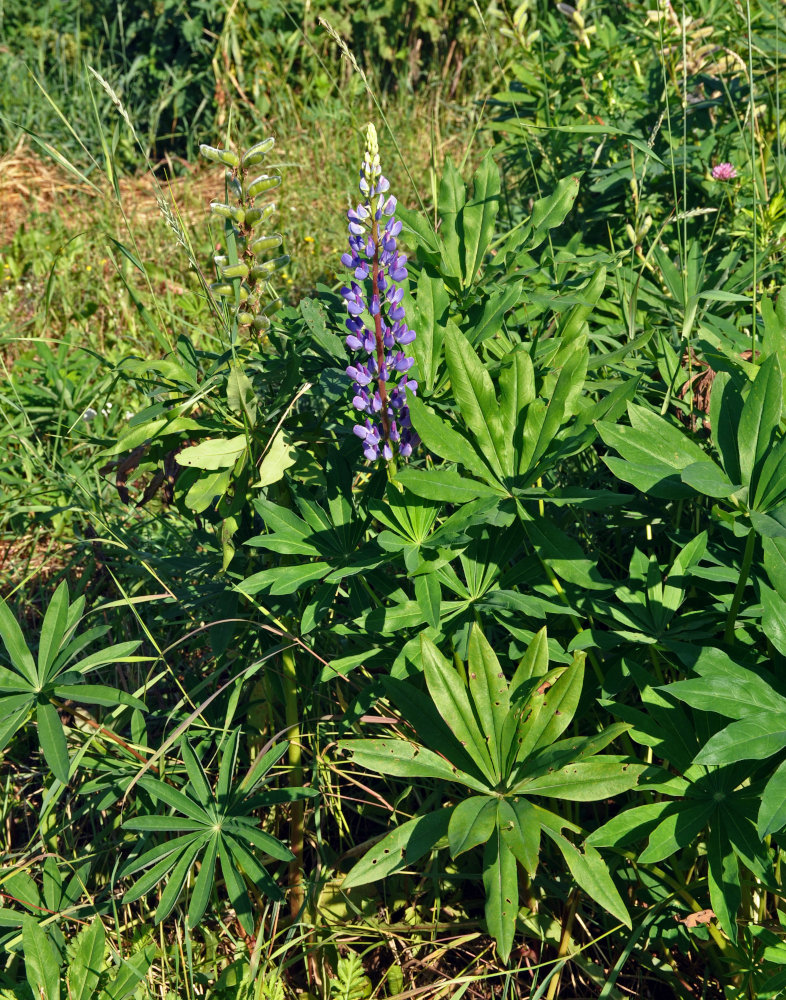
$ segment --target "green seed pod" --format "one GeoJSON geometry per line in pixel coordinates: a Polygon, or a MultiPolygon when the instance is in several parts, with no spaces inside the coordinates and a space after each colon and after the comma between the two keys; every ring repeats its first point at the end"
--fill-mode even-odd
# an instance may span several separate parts
{"type": "Polygon", "coordinates": [[[280,184],[282,179],[280,175],[269,175],[263,174],[254,179],[246,188],[246,197],[253,198],[272,189],[276,188],[280,184]]]}
{"type": "Polygon", "coordinates": [[[228,264],[228,257],[224,255],[215,255],[213,259],[216,266],[220,269],[228,264]]]}
{"type": "Polygon", "coordinates": [[[261,312],[266,316],[270,316],[277,312],[282,308],[284,304],[282,298],[276,298],[269,303],[261,312]]]}
{"type": "Polygon", "coordinates": [[[248,226],[252,227],[268,219],[276,210],[276,204],[272,203],[263,207],[255,207],[251,208],[246,211],[246,217],[245,221],[248,226]]]}
{"type": "Polygon", "coordinates": [[[233,221],[239,226],[243,226],[245,219],[245,209],[238,207],[234,207],[236,208],[232,208],[232,212],[231,216],[233,221]]]}
{"type": "Polygon", "coordinates": [[[199,148],[200,153],[203,157],[212,162],[222,162],[221,158],[222,150],[202,143],[199,148]]]}
{"type": "Polygon", "coordinates": [[[210,211],[215,214],[228,219],[233,218],[233,207],[224,203],[216,202],[210,202],[210,211]]]}
{"type": "Polygon", "coordinates": [[[237,314],[238,325],[249,325],[254,321],[254,316],[251,312],[242,311],[237,314]]]}
{"type": "MultiPolygon", "coordinates": [[[[233,285],[225,282],[215,282],[209,286],[214,295],[225,298],[234,298],[235,294],[235,289],[233,285]]],[[[239,296],[241,303],[248,299],[250,290],[247,286],[241,285],[239,289],[239,296]]]]}
{"type": "Polygon", "coordinates": [[[273,235],[259,237],[251,242],[250,249],[254,254],[256,254],[273,249],[281,245],[283,240],[281,234],[271,234],[273,235]]]}
{"type": "Polygon", "coordinates": [[[275,138],[271,136],[249,148],[243,156],[242,161],[243,168],[249,168],[259,163],[275,144],[275,138]]]}
{"type": "Polygon", "coordinates": [[[245,278],[249,273],[249,267],[244,263],[240,263],[228,266],[222,268],[221,272],[223,279],[228,279],[245,278]]]}
{"type": "Polygon", "coordinates": [[[258,279],[268,277],[276,271],[286,266],[291,260],[290,256],[286,254],[254,266],[249,273],[251,277],[258,279]]]}
{"type": "Polygon", "coordinates": [[[229,177],[227,180],[227,186],[230,193],[235,197],[239,199],[242,197],[242,188],[239,180],[235,177],[229,177]]]}
{"type": "Polygon", "coordinates": [[[257,331],[264,331],[270,328],[270,319],[263,313],[261,313],[253,317],[252,324],[257,331]]]}
{"type": "Polygon", "coordinates": [[[234,170],[240,165],[240,159],[237,153],[231,150],[221,150],[220,152],[219,161],[228,167],[234,170]]]}

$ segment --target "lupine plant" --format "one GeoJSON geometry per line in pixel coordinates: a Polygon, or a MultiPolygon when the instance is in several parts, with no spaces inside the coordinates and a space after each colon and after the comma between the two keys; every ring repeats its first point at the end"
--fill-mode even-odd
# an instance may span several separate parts
{"type": "MultiPolygon", "coordinates": [[[[217,139],[202,151],[224,176],[201,247],[172,208],[165,217],[188,263],[197,307],[189,317],[133,293],[132,275],[147,273],[141,255],[112,244],[127,266],[123,287],[159,348],[155,357],[137,343],[106,362],[116,418],[74,422],[63,513],[82,528],[70,581],[41,602],[22,599],[24,573],[3,557],[17,588],[0,607],[0,731],[3,759],[0,1000],[75,997],[205,996],[207,1000],[361,1000],[431,993],[511,997],[777,998],[786,990],[783,895],[786,765],[786,521],[783,250],[777,240],[783,157],[781,126],[763,113],[762,80],[777,87],[778,46],[761,31],[745,77],[730,77],[704,27],[660,4],[647,30],[664,38],[663,60],[612,93],[609,53],[634,49],[600,5],[524,5],[511,17],[509,36],[522,50],[509,87],[494,103],[499,148],[435,170],[427,212],[397,202],[373,125],[359,133],[360,197],[351,196],[348,252],[335,249],[306,298],[286,306],[271,285],[286,261],[268,197],[284,175],[270,136],[256,136],[245,152],[217,139]],[[773,223],[746,236],[747,218],[773,223]],[[93,626],[79,631],[89,597],[93,626]]],[[[62,413],[53,421],[49,396],[77,380],[62,350],[18,393],[19,366],[12,365],[1,397],[30,482],[66,447],[62,413]]],[[[13,521],[19,536],[42,513],[36,495],[13,521]]],[[[321,188],[343,227],[340,191],[321,188]]]]}
{"type": "Polygon", "coordinates": [[[405,254],[398,252],[397,239],[403,224],[395,218],[396,200],[392,194],[385,197],[391,184],[382,173],[375,127],[370,123],[366,130],[366,143],[359,184],[363,201],[348,213],[349,251],[342,256],[342,263],[352,271],[354,280],[341,290],[348,311],[346,344],[354,352],[363,352],[362,357],[347,368],[347,374],[353,381],[353,408],[366,415],[363,423],[354,425],[353,432],[362,440],[364,455],[373,462],[381,455],[390,462],[396,453],[407,459],[420,441],[412,429],[406,392],[417,393],[417,382],[407,376],[415,360],[400,349],[411,345],[417,334],[406,325],[406,312],[402,303],[407,272],[405,254]]]}

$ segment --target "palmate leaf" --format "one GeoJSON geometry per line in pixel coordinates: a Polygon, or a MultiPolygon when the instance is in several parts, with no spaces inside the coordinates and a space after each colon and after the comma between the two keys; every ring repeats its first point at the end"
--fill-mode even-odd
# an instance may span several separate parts
{"type": "Polygon", "coordinates": [[[502,962],[506,963],[509,957],[515,933],[515,924],[519,906],[519,900],[516,859],[505,839],[497,821],[485,847],[483,863],[483,883],[486,896],[485,915],[489,933],[494,937],[498,954],[502,962]]]}
{"type": "Polygon", "coordinates": [[[67,585],[64,580],[58,587],[48,606],[41,626],[38,655],[38,675],[42,685],[48,679],[49,669],[57,654],[61,645],[67,626],[69,607],[69,594],[67,585]]]}
{"type": "Polygon", "coordinates": [[[607,867],[598,851],[593,847],[585,844],[585,850],[581,853],[565,836],[549,834],[560,850],[577,884],[583,889],[590,899],[594,900],[628,927],[632,927],[631,918],[607,867]]]}
{"type": "Polygon", "coordinates": [[[375,772],[410,778],[435,778],[440,780],[458,782],[481,793],[488,791],[491,786],[480,781],[453,765],[449,758],[451,747],[439,748],[446,756],[400,739],[383,738],[381,739],[345,740],[339,742],[339,749],[351,752],[356,763],[375,772]]]}
{"type": "MultiPolygon", "coordinates": [[[[144,774],[139,783],[154,799],[182,814],[178,816],[142,816],[129,819],[124,825],[126,829],[159,832],[185,832],[174,840],[155,847],[129,862],[121,872],[121,878],[145,867],[154,866],[126,892],[126,901],[138,899],[169,875],[156,912],[156,922],[165,919],[177,902],[197,861],[201,865],[195,879],[187,913],[189,925],[193,927],[201,920],[209,902],[219,862],[228,892],[244,929],[253,934],[251,908],[241,871],[262,890],[277,899],[283,898],[281,891],[241,841],[249,843],[277,860],[292,861],[292,852],[271,835],[259,829],[254,811],[263,804],[261,795],[249,796],[254,787],[286,750],[286,745],[273,747],[255,762],[245,779],[233,793],[232,779],[237,757],[239,733],[235,730],[225,742],[219,765],[219,774],[215,794],[211,787],[201,762],[186,740],[181,741],[181,751],[189,781],[182,791],[165,782],[144,774]]],[[[307,793],[305,789],[288,789],[287,801],[291,801],[297,792],[307,793]]]]}
{"type": "Polygon", "coordinates": [[[457,739],[467,748],[484,774],[490,782],[496,783],[500,776],[498,768],[494,767],[484,737],[476,722],[467,692],[456,672],[444,658],[435,645],[422,635],[421,642],[423,667],[430,695],[440,714],[457,739]]]}
{"type": "Polygon", "coordinates": [[[27,681],[33,689],[37,688],[38,682],[35,663],[26,643],[21,629],[5,602],[0,602],[0,637],[7,652],[12,664],[27,681]]]}
{"type": "Polygon", "coordinates": [[[70,765],[65,734],[56,708],[50,702],[39,700],[36,710],[39,740],[42,752],[46,761],[56,778],[65,784],[68,784],[70,765]]]}
{"type": "Polygon", "coordinates": [[[491,837],[497,823],[497,802],[500,800],[487,796],[473,796],[460,802],[453,811],[448,828],[448,844],[452,858],[458,857],[462,853],[488,841],[491,837]]]}
{"type": "Polygon", "coordinates": [[[647,764],[639,764],[629,758],[621,757],[599,756],[588,761],[572,763],[559,771],[519,783],[515,789],[523,794],[557,798],[566,801],[598,801],[621,793],[635,787],[641,774],[647,770],[647,764]]]}
{"type": "Polygon", "coordinates": [[[417,861],[437,844],[447,833],[452,808],[443,808],[415,818],[397,827],[371,848],[353,868],[341,884],[344,889],[372,882],[401,870],[417,861]]]}

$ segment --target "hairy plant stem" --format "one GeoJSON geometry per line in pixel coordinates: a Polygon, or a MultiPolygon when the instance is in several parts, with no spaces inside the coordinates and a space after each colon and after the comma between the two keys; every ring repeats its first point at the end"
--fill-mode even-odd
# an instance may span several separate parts
{"type": "MultiPolygon", "coordinates": [[[[285,704],[285,718],[287,726],[289,777],[290,787],[301,787],[303,783],[303,773],[300,720],[298,707],[296,665],[294,649],[290,648],[282,652],[282,676],[285,704]]],[[[304,813],[304,803],[302,799],[291,802],[290,825],[290,848],[294,856],[289,866],[290,909],[293,919],[296,919],[302,908],[304,900],[303,881],[304,813]]]]}
{"type": "Polygon", "coordinates": [[[748,580],[755,547],[755,532],[751,526],[747,537],[739,577],[734,592],[725,627],[724,641],[732,646],[735,641],[734,631],[736,620],[741,604],[743,593],[748,580]]]}

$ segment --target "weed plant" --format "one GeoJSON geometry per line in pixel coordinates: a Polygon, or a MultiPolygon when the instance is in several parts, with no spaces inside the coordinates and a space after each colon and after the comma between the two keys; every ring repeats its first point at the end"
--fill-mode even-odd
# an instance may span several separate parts
{"type": "MultiPolygon", "coordinates": [[[[63,218],[28,217],[2,250],[2,537],[0,544],[0,743],[3,753],[0,991],[4,999],[203,997],[219,1000],[398,997],[776,997],[786,994],[782,871],[786,758],[786,478],[780,41],[786,26],[776,5],[577,4],[468,5],[387,5],[381,17],[270,5],[263,33],[253,38],[246,11],[158,4],[148,24],[138,11],[118,34],[223,19],[215,51],[232,54],[212,78],[195,73],[182,99],[232,79],[243,97],[231,128],[226,90],[188,112],[189,156],[200,144],[209,182],[207,223],[152,171],[158,220],[132,215],[139,183],[122,178],[121,161],[147,155],[161,138],[156,108],[138,119],[102,63],[79,78],[89,113],[57,137],[58,95],[25,109],[56,161],[96,199],[82,236],[63,218]],[[310,177],[292,167],[291,134],[245,134],[249,80],[237,68],[288,52],[281,92],[266,97],[297,109],[312,146],[310,177]],[[463,122],[464,147],[447,159],[415,129],[411,107],[429,108],[432,123],[463,122]],[[488,97],[483,114],[444,116],[439,100],[488,97]],[[449,83],[460,61],[483,47],[486,67],[449,83]],[[341,78],[347,103],[308,106],[341,78]],[[413,52],[443,60],[422,82],[413,52]],[[413,87],[415,104],[377,96],[413,87]]],[[[173,114],[162,63],[128,72],[173,114]]],[[[48,23],[85,42],[66,5],[47,8],[48,23]]],[[[18,39],[31,23],[8,5],[2,29],[18,39]]],[[[42,41],[39,83],[54,66],[42,41]]]]}

